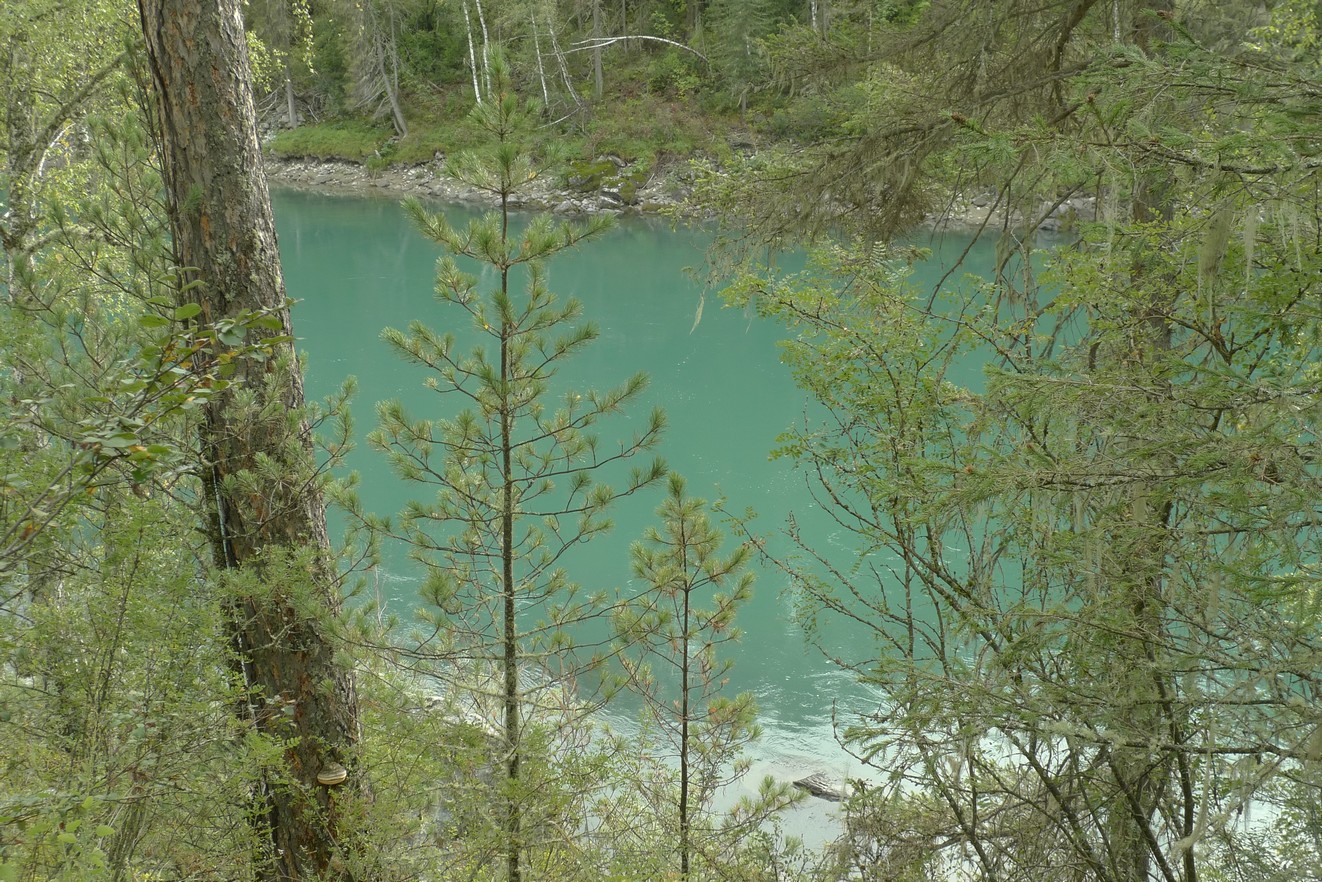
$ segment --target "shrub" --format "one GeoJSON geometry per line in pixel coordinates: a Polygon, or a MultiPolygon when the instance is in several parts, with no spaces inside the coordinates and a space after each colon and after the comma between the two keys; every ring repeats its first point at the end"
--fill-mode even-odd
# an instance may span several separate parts
{"type": "Polygon", "coordinates": [[[340,159],[361,161],[378,154],[391,135],[390,129],[361,121],[338,121],[299,127],[278,133],[271,142],[270,149],[276,156],[291,157],[314,157],[320,159],[340,159]]]}

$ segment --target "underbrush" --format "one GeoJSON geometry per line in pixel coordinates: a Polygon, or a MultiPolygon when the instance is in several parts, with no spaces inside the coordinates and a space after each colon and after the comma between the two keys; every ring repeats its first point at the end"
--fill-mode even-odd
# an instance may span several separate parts
{"type": "Polygon", "coordinates": [[[341,120],[303,126],[279,132],[272,140],[268,149],[279,157],[312,157],[323,160],[332,159],[341,159],[361,162],[377,154],[392,134],[389,129],[366,121],[356,120],[341,120]]]}
{"type": "MultiPolygon", "coordinates": [[[[743,128],[737,116],[707,108],[698,96],[649,89],[643,80],[624,80],[600,102],[539,129],[531,152],[557,166],[556,160],[587,161],[610,154],[651,168],[659,158],[705,153],[719,157],[727,152],[732,135],[743,128]]],[[[413,103],[408,113],[410,133],[397,138],[388,125],[364,119],[347,119],[319,123],[279,132],[267,148],[278,157],[307,157],[361,162],[378,171],[393,165],[414,165],[483,145],[485,135],[468,117],[472,97],[455,92],[441,99],[413,103]]]]}

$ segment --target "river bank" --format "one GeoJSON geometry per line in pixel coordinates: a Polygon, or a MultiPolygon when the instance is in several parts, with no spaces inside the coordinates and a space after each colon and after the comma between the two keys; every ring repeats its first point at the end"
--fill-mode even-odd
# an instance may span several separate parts
{"type": "MultiPolygon", "coordinates": [[[[610,155],[572,167],[568,175],[543,175],[528,185],[513,204],[515,208],[564,214],[663,215],[700,218],[708,214],[690,203],[695,175],[687,163],[669,160],[650,170],[610,155]]],[[[494,196],[446,174],[443,159],[416,165],[393,165],[379,171],[351,161],[277,157],[269,154],[263,158],[268,179],[272,185],[323,192],[362,195],[410,196],[476,206],[495,206],[494,196]]],[[[1007,227],[1007,215],[995,193],[981,192],[956,198],[926,222],[935,229],[967,234],[1007,227]]],[[[1065,232],[1080,220],[1092,219],[1096,210],[1096,198],[1087,195],[1070,197],[1042,207],[1034,221],[1039,232],[1065,232]]]]}
{"type": "MultiPolygon", "coordinates": [[[[687,167],[674,162],[649,171],[609,155],[570,171],[567,176],[545,175],[528,184],[514,204],[516,208],[549,211],[562,214],[698,214],[688,207],[692,177],[687,167]]],[[[267,155],[264,159],[268,179],[273,185],[329,192],[410,196],[478,206],[495,204],[493,195],[446,174],[443,159],[419,165],[394,165],[378,171],[358,163],[307,158],[284,158],[267,155]]]]}

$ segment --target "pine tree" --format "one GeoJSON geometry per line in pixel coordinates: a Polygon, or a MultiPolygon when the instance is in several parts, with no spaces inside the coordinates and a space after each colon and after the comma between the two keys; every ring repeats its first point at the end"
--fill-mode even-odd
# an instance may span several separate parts
{"type": "Polygon", "coordinates": [[[751,598],[753,575],[746,569],[751,547],[743,544],[724,558],[719,554],[723,536],[710,524],[705,501],[686,495],[684,479],[671,473],[667,497],[657,511],[662,526],[651,528],[631,552],[635,574],[648,589],[616,614],[616,627],[624,646],[622,655],[631,687],[644,699],[645,714],[659,726],[678,762],[677,833],[680,878],[698,875],[694,858],[700,855],[708,865],[732,859],[741,838],[795,800],[790,789],[765,781],[757,799],[744,802],[719,830],[709,807],[718,789],[744,776],[748,767],[742,749],[759,737],[752,694],[723,696],[731,661],[717,658],[717,648],[741,636],[733,624],[737,608],[751,598]]]}
{"type": "Polygon", "coordinates": [[[622,413],[647,387],[639,374],[609,392],[565,392],[556,406],[552,384],[559,366],[596,339],[596,327],[578,322],[581,308],[576,300],[559,302],[546,286],[543,261],[605,230],[602,219],[576,226],[537,216],[521,232],[512,227],[510,200],[538,174],[520,141],[535,110],[512,94],[504,64],[497,56],[492,63],[493,91],[474,111],[474,121],[490,133],[496,145],[489,155],[457,158],[451,172],[498,198],[501,209],[457,230],[414,200],[406,205],[421,232],[450,252],[438,265],[436,300],[468,316],[480,343],[465,352],[452,334],[439,335],[418,320],[405,332],[389,328],[383,335],[402,358],[429,371],[427,385],[466,407],[434,419],[412,419],[397,401],[379,405],[380,428],[370,438],[404,479],[436,487],[434,499],[409,503],[395,532],[409,542],[429,572],[425,591],[442,642],[422,648],[442,660],[464,660],[456,688],[489,689],[499,701],[503,815],[500,834],[508,880],[522,879],[529,849],[528,824],[540,821],[537,770],[524,767],[528,729],[540,712],[558,707],[584,664],[573,652],[572,628],[597,612],[594,597],[584,597],[561,563],[568,551],[608,531],[610,503],[656,482],[665,472],[659,459],[631,471],[619,488],[601,482],[598,474],[655,447],[664,426],[664,415],[655,410],[632,437],[602,445],[592,429],[600,420],[622,413]],[[499,283],[489,292],[479,290],[479,278],[461,271],[454,257],[471,258],[492,269],[499,283]]]}
{"type": "Polygon", "coordinates": [[[749,94],[759,85],[766,82],[769,66],[762,40],[772,33],[775,24],[774,9],[770,0],[711,0],[707,15],[710,31],[708,39],[708,52],[713,68],[742,111],[747,112],[749,94]]]}

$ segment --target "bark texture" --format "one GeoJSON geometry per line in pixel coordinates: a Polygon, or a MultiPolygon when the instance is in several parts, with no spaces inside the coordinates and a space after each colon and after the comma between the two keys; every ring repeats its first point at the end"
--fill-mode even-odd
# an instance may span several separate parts
{"type": "MultiPolygon", "coordinates": [[[[340,828],[335,798],[349,791],[365,792],[353,771],[357,729],[357,702],[350,671],[336,661],[327,626],[340,604],[330,561],[323,503],[313,479],[309,429],[302,415],[303,389],[291,343],[278,343],[266,360],[239,360],[232,387],[208,405],[203,434],[215,561],[243,589],[234,602],[231,638],[250,696],[245,710],[253,726],[286,744],[283,769],[264,780],[255,813],[265,847],[258,872],[266,880],[354,879],[344,849],[350,839],[340,828]],[[347,784],[320,786],[317,774],[335,763],[351,769],[347,784]]],[[[138,0],[155,92],[176,257],[187,281],[201,282],[181,296],[202,306],[201,321],[212,322],[253,310],[270,310],[280,317],[282,329],[263,333],[291,334],[269,199],[256,132],[247,53],[238,0],[138,0]]]]}

